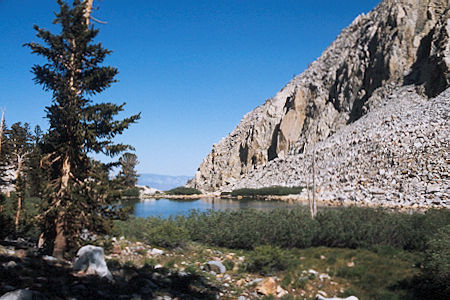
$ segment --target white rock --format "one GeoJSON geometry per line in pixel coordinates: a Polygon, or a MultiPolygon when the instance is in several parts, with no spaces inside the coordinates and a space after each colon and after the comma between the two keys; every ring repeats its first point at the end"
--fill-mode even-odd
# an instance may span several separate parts
{"type": "Polygon", "coordinates": [[[38,292],[27,289],[21,289],[13,291],[7,293],[0,297],[0,300],[46,300],[47,298],[43,295],[38,292]]]}
{"type": "Polygon", "coordinates": [[[101,277],[105,277],[110,280],[113,280],[112,274],[110,272],[106,264],[104,256],[104,252],[103,248],[91,245],[87,245],[79,249],[73,267],[73,271],[82,271],[88,274],[95,274],[101,277]]]}

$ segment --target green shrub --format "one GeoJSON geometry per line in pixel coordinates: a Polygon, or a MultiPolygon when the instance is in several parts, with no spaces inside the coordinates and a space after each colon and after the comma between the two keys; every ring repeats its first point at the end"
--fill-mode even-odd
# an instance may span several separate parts
{"type": "Polygon", "coordinates": [[[140,240],[146,240],[163,245],[175,245],[190,240],[210,245],[229,248],[248,249],[263,245],[278,246],[284,248],[306,248],[316,246],[321,246],[347,248],[362,248],[371,249],[384,255],[396,255],[396,249],[419,251],[424,251],[428,240],[438,229],[450,224],[450,210],[446,209],[428,211],[426,214],[418,213],[408,214],[395,212],[384,209],[377,209],[353,207],[334,209],[326,209],[319,211],[315,219],[311,218],[307,208],[300,206],[285,208],[262,211],[254,209],[217,211],[210,210],[205,212],[193,211],[186,217],[179,217],[167,220],[158,218],[140,219],[133,218],[128,222],[116,223],[115,230],[116,234],[140,240]]]}
{"type": "Polygon", "coordinates": [[[256,246],[268,244],[283,247],[296,247],[303,248],[311,246],[317,223],[309,216],[309,212],[303,207],[296,207],[291,209],[276,209],[265,211],[261,211],[249,209],[234,211],[229,210],[225,211],[212,211],[202,212],[194,211],[186,218],[186,225],[192,239],[196,241],[221,247],[245,249],[252,249],[256,246]]]}
{"type": "Polygon", "coordinates": [[[138,198],[140,195],[140,189],[137,187],[133,187],[135,188],[130,188],[126,190],[122,191],[122,196],[125,197],[134,198],[138,198]]]}
{"type": "Polygon", "coordinates": [[[248,265],[247,267],[248,271],[262,274],[263,275],[271,274],[271,273],[288,269],[288,267],[296,265],[293,257],[287,252],[278,247],[269,246],[268,244],[264,246],[260,246],[255,248],[248,259],[248,265]]]}
{"type": "Polygon", "coordinates": [[[188,233],[182,223],[175,218],[164,219],[155,217],[151,217],[146,219],[140,218],[131,218],[126,221],[115,221],[112,234],[119,236],[123,236],[130,240],[141,240],[153,246],[158,246],[168,248],[183,247],[188,240],[188,233]]]}
{"type": "Polygon", "coordinates": [[[202,194],[202,192],[197,189],[193,188],[183,187],[185,186],[180,186],[165,192],[166,194],[173,195],[193,195],[202,194]]]}
{"type": "Polygon", "coordinates": [[[292,187],[274,186],[270,186],[272,187],[267,187],[255,189],[249,188],[245,188],[233,190],[231,193],[232,196],[245,196],[249,197],[253,196],[257,196],[280,195],[284,195],[297,194],[301,193],[303,187],[292,187]]]}
{"type": "Polygon", "coordinates": [[[450,225],[447,225],[439,230],[429,241],[427,244],[427,249],[425,252],[425,258],[423,264],[422,274],[416,278],[414,286],[416,294],[418,295],[420,299],[449,299],[450,295],[450,250],[450,225]]]}

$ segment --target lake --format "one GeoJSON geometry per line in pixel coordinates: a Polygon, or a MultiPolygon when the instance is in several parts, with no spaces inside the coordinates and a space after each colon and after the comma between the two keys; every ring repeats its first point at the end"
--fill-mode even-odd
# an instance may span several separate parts
{"type": "Polygon", "coordinates": [[[239,200],[233,199],[211,198],[202,198],[198,199],[190,199],[186,200],[172,199],[150,199],[136,200],[129,204],[134,206],[134,216],[145,218],[151,216],[158,216],[163,218],[167,218],[171,216],[182,215],[187,215],[189,211],[195,209],[195,210],[204,211],[211,209],[215,210],[238,209],[246,209],[250,208],[262,210],[285,207],[291,207],[295,204],[290,204],[285,201],[270,201],[251,199],[243,199],[239,200]]]}

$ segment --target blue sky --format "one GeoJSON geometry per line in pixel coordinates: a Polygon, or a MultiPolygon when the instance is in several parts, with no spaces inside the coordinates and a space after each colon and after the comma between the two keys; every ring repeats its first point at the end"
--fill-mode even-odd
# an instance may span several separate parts
{"type": "MultiPolygon", "coordinates": [[[[294,76],[304,71],[358,14],[368,12],[378,4],[379,0],[319,0],[313,1],[291,0],[221,0],[137,0],[133,1],[95,0],[94,4],[101,9],[92,13],[95,17],[109,23],[105,25],[95,24],[100,30],[97,40],[113,52],[105,62],[119,69],[118,82],[94,100],[127,103],[123,116],[141,112],[142,119],[117,140],[134,146],[140,162],[138,172],[174,175],[192,175],[215,143],[232,131],[244,114],[258,106],[277,92],[294,76]]],[[[55,31],[60,29],[51,23],[58,6],[54,0],[0,0],[0,109],[5,109],[7,125],[20,121],[48,128],[44,107],[51,103],[51,95],[32,82],[31,66],[45,62],[22,46],[25,42],[38,41],[32,28],[33,24],[55,31]]]]}

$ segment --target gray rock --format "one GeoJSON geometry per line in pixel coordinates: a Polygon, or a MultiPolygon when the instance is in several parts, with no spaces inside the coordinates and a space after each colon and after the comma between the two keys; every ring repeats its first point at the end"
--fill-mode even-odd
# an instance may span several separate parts
{"type": "Polygon", "coordinates": [[[217,274],[222,274],[226,272],[226,268],[221,262],[215,261],[210,261],[206,263],[206,267],[211,271],[216,273],[217,274]]]}
{"type": "Polygon", "coordinates": [[[45,296],[38,292],[27,289],[21,289],[13,291],[7,293],[0,297],[0,300],[44,300],[48,299],[45,296]]]}
{"type": "Polygon", "coordinates": [[[114,280],[106,264],[104,257],[104,253],[103,248],[91,245],[87,245],[79,249],[73,267],[73,271],[82,271],[88,274],[95,274],[101,277],[105,277],[110,280],[114,280]]]}

